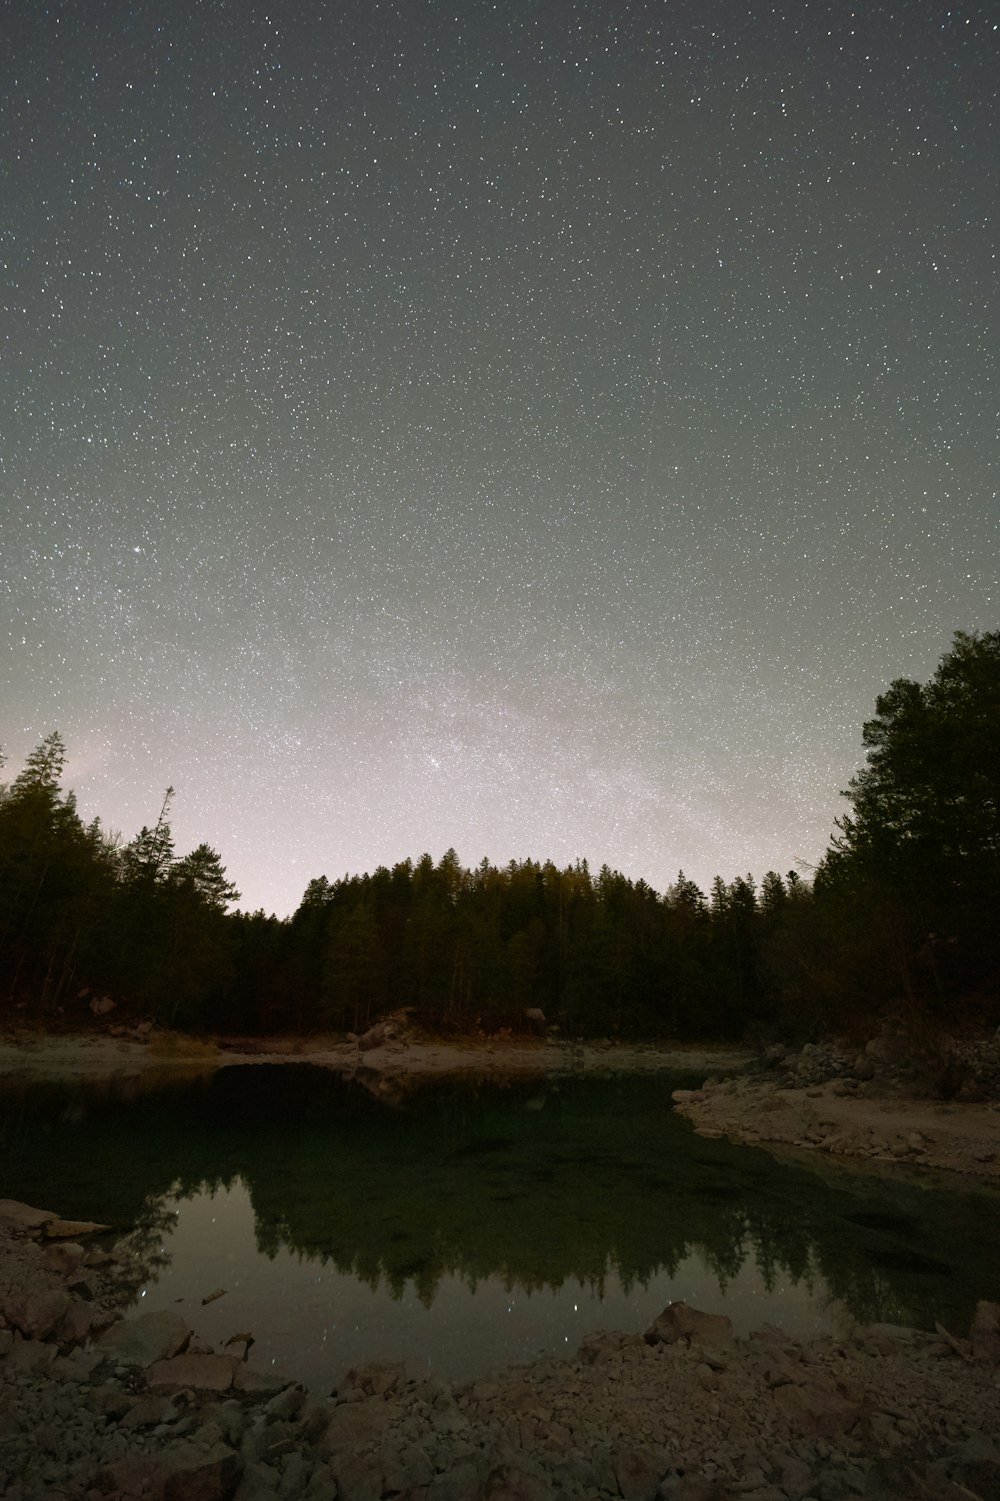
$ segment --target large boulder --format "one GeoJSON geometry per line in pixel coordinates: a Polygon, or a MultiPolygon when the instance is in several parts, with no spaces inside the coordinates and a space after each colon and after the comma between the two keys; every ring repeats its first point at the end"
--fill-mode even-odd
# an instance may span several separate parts
{"type": "Polygon", "coordinates": [[[645,1342],[650,1345],[673,1344],[682,1341],[687,1345],[714,1346],[731,1346],[734,1342],[733,1324],[727,1316],[711,1314],[692,1308],[682,1301],[668,1305],[645,1334],[645,1342]]]}
{"type": "Polygon", "coordinates": [[[53,1333],[72,1308],[72,1299],[65,1289],[48,1289],[28,1286],[14,1293],[5,1303],[4,1312],[7,1322],[29,1339],[43,1340],[53,1333]]]}
{"type": "Polygon", "coordinates": [[[146,1367],[159,1360],[168,1359],[184,1349],[190,1340],[192,1331],[178,1314],[170,1311],[152,1312],[121,1320],[99,1337],[97,1345],[102,1355],[126,1364],[146,1367]]]}

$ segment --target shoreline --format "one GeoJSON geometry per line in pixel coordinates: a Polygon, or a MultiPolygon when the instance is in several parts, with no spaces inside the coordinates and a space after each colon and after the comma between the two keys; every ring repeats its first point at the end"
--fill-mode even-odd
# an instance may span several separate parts
{"type": "Polygon", "coordinates": [[[821,1156],[884,1170],[888,1167],[926,1174],[947,1173],[975,1179],[980,1187],[1000,1187],[1000,1103],[999,1099],[943,1100],[878,1074],[861,1083],[839,1071],[820,1081],[806,1082],[796,1069],[779,1077],[759,1072],[707,1079],[701,1089],[673,1091],[674,1105],[700,1135],[760,1147],[783,1159],[821,1156]]]}
{"type": "Polygon", "coordinates": [[[50,1212],[2,1201],[0,1209],[0,1484],[9,1501],[127,1501],[265,1501],[277,1495],[320,1501],[752,1501],[994,1501],[1000,1489],[996,1418],[1000,1389],[1000,1304],[979,1303],[968,1338],[881,1324],[797,1342],[770,1325],[737,1339],[727,1318],[671,1303],[643,1336],[597,1330],[567,1360],[544,1359],[463,1385],[409,1378],[401,1364],[353,1367],[318,1401],[293,1380],[255,1370],[245,1350],[200,1346],[178,1313],[117,1315],[115,1255],[96,1240],[100,1227],[60,1223],[50,1212]]]}
{"type": "Polygon", "coordinates": [[[539,1076],[597,1077],[612,1074],[703,1074],[701,1088],[673,1090],[674,1105],[700,1135],[760,1147],[782,1157],[819,1154],[874,1167],[894,1164],[909,1170],[956,1173],[987,1186],[1000,1186],[1000,1098],[943,1100],[899,1079],[897,1070],[880,1068],[860,1082],[844,1070],[853,1066],[827,1051],[826,1067],[812,1067],[816,1047],[784,1058],[784,1073],[759,1068],[751,1049],[720,1044],[667,1046],[647,1043],[576,1042],[548,1039],[439,1039],[397,1035],[367,1047],[338,1037],[198,1040],[159,1035],[142,1039],[104,1034],[0,1037],[0,1079],[90,1080],[181,1077],[233,1067],[308,1064],[356,1081],[390,1106],[424,1083],[443,1078],[521,1079],[539,1076]]]}
{"type": "MultiPolygon", "coordinates": [[[[847,1325],[840,1332],[798,1341],[769,1326],[735,1339],[728,1319],[671,1305],[644,1336],[597,1330],[567,1359],[544,1358],[466,1384],[410,1379],[402,1365],[357,1366],[317,1401],[296,1381],[254,1369],[249,1346],[216,1349],[195,1337],[176,1312],[121,1316],[134,1271],[95,1226],[71,1225],[7,1202],[0,1207],[0,1490],[14,1501],[93,1501],[144,1496],[156,1501],[268,1501],[276,1495],[324,1501],[663,1501],[993,1501],[1000,1495],[1000,1305],[980,1302],[971,1331],[847,1325]]],[[[288,1040],[262,1051],[230,1046],[167,1057],[162,1045],[106,1036],[0,1042],[0,1079],[92,1079],[171,1075],[238,1065],[304,1062],[358,1078],[387,1102],[427,1079],[471,1075],[496,1079],[568,1074],[709,1072],[705,1088],[678,1092],[677,1107],[703,1133],[783,1151],[855,1159],[869,1172],[955,1170],[973,1142],[983,1154],[1000,1146],[1000,1113],[993,1102],[947,1104],[892,1095],[884,1078],[867,1080],[861,1096],[837,1078],[808,1083],[790,1074],[753,1074],[746,1050],[508,1041],[464,1044],[397,1038],[363,1050],[356,1043],[288,1040]]],[[[996,1182],[1000,1162],[970,1158],[966,1167],[986,1184],[996,1182]]]]}
{"type": "Polygon", "coordinates": [[[201,1040],[179,1038],[173,1046],[159,1042],[156,1033],[147,1040],[103,1034],[27,1035],[0,1038],[0,1078],[6,1075],[79,1078],[142,1074],[152,1070],[211,1070],[235,1066],[306,1063],[349,1077],[371,1071],[387,1079],[468,1074],[501,1078],[540,1074],[612,1072],[730,1072],[746,1065],[753,1058],[750,1049],[723,1045],[661,1046],[647,1043],[575,1042],[546,1039],[523,1040],[391,1038],[369,1048],[338,1037],[254,1039],[232,1038],[201,1040]]]}

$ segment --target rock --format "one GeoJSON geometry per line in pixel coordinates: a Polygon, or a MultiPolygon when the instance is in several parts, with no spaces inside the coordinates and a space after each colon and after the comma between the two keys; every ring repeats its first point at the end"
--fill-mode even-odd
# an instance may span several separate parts
{"type": "Polygon", "coordinates": [[[35,1286],[21,1289],[5,1302],[4,1311],[7,1322],[28,1338],[42,1340],[53,1333],[73,1305],[70,1296],[64,1289],[40,1289],[35,1286]]]}
{"type": "Polygon", "coordinates": [[[55,1212],[36,1208],[18,1201],[7,1199],[0,1199],[0,1221],[4,1226],[29,1231],[40,1231],[44,1224],[57,1218],[55,1212]]]}
{"type": "Polygon", "coordinates": [[[973,1357],[978,1360],[1000,1361],[1000,1304],[982,1300],[977,1302],[970,1328],[970,1338],[973,1357]]]}
{"type": "Polygon", "coordinates": [[[230,1501],[239,1486],[244,1466],[241,1458],[226,1446],[218,1445],[206,1452],[200,1452],[192,1446],[189,1455],[177,1456],[171,1455],[163,1493],[164,1501],[230,1501]]]}
{"type": "Polygon", "coordinates": [[[134,1404],[134,1399],[119,1382],[108,1380],[90,1391],[87,1401],[88,1408],[102,1417],[117,1422],[129,1412],[134,1404]]]}
{"type": "Polygon", "coordinates": [[[864,1052],[867,1059],[877,1064],[896,1066],[909,1059],[912,1049],[908,1040],[902,1032],[886,1027],[879,1035],[873,1038],[865,1045],[864,1052]]]}
{"type": "Polygon", "coordinates": [[[139,1399],[121,1420],[121,1428],[126,1429],[142,1429],[170,1423],[176,1419],[179,1414],[173,1400],[165,1395],[147,1394],[139,1399]]]}
{"type": "Polygon", "coordinates": [[[864,1490],[864,1501],[973,1501],[972,1495],[964,1487],[945,1481],[930,1481],[921,1471],[921,1467],[902,1460],[881,1458],[876,1460],[869,1469],[864,1490]]]}
{"type": "Polygon", "coordinates": [[[306,1400],[306,1391],[301,1385],[295,1384],[285,1385],[283,1390],[265,1404],[263,1411],[268,1416],[274,1419],[288,1420],[295,1417],[300,1411],[306,1400]]]}
{"type": "Polygon", "coordinates": [[[52,1364],[49,1371],[56,1380],[72,1382],[78,1384],[86,1382],[100,1363],[101,1358],[93,1348],[78,1347],[59,1357],[52,1364]]]}
{"type": "Polygon", "coordinates": [[[149,1387],[193,1388],[197,1390],[227,1390],[233,1386],[238,1364],[234,1357],[207,1353],[188,1353],[157,1361],[147,1369],[146,1377],[149,1387]]]}
{"type": "Polygon", "coordinates": [[[1000,1496],[1000,1458],[964,1459],[955,1466],[952,1478],[960,1483],[979,1501],[993,1501],[1000,1496]]]}
{"type": "Polygon", "coordinates": [[[330,1463],[337,1485],[337,1494],[341,1501],[381,1501],[383,1489],[383,1473],[379,1455],[353,1452],[349,1450],[330,1458],[330,1463]]]}
{"type": "MultiPolygon", "coordinates": [[[[263,1464],[249,1463],[244,1466],[243,1476],[234,1497],[234,1501],[272,1501],[277,1493],[280,1480],[279,1473],[273,1468],[263,1464]]],[[[336,1494],[334,1486],[331,1496],[336,1494]]]]}
{"type": "Polygon", "coordinates": [[[385,1023],[377,1023],[358,1038],[357,1045],[361,1051],[369,1051],[382,1046],[387,1039],[385,1023]]]}
{"type": "Polygon", "coordinates": [[[971,1362],[973,1358],[968,1341],[962,1341],[954,1337],[940,1322],[935,1322],[935,1331],[942,1341],[956,1354],[966,1361],[971,1362]]]}
{"type": "Polygon", "coordinates": [[[283,1497],[298,1498],[303,1496],[312,1472],[312,1466],[300,1451],[290,1455],[284,1465],[279,1493],[283,1497]]]}
{"type": "Polygon", "coordinates": [[[177,1354],[187,1346],[192,1332],[182,1318],[172,1311],[148,1313],[121,1320],[101,1335],[97,1343],[103,1355],[129,1365],[149,1366],[156,1361],[167,1359],[177,1354]]]}
{"type": "Polygon", "coordinates": [[[731,1501],[733,1493],[721,1482],[694,1475],[684,1475],[674,1478],[667,1478],[661,1481],[657,1495],[659,1501],[731,1501]]]}
{"type": "Polygon", "coordinates": [[[584,1364],[593,1364],[614,1359],[629,1341],[629,1337],[617,1332],[597,1331],[585,1337],[577,1352],[577,1359],[584,1364]]]}
{"type": "Polygon", "coordinates": [[[388,1446],[382,1450],[383,1488],[390,1493],[403,1493],[429,1484],[434,1478],[434,1466],[425,1447],[419,1444],[405,1444],[398,1451],[388,1446]]]}
{"type": "Polygon", "coordinates": [[[357,1450],[380,1439],[385,1429],[402,1410],[395,1402],[370,1397],[362,1401],[339,1404],[335,1409],[319,1442],[319,1447],[328,1453],[340,1454],[357,1450]]]}
{"type": "Polygon", "coordinates": [[[648,1345],[672,1344],[682,1340],[688,1344],[695,1343],[709,1347],[734,1345],[734,1339],[732,1322],[727,1316],[710,1314],[691,1308],[683,1302],[669,1304],[643,1337],[648,1345]]]}
{"type": "Polygon", "coordinates": [[[43,1265],[51,1270],[67,1276],[73,1275],[83,1264],[86,1254],[82,1246],[73,1242],[63,1242],[49,1245],[45,1249],[42,1256],[43,1265]]]}
{"type": "Polygon", "coordinates": [[[24,1372],[39,1371],[51,1366],[57,1356],[56,1345],[33,1339],[21,1339],[19,1335],[14,1339],[6,1356],[7,1369],[24,1372]]]}
{"type": "Polygon", "coordinates": [[[293,1431],[292,1426],[288,1423],[279,1421],[271,1422],[262,1414],[258,1414],[241,1435],[240,1448],[243,1458],[248,1462],[262,1462],[269,1459],[269,1453],[274,1447],[290,1437],[293,1431]]]}
{"type": "Polygon", "coordinates": [[[907,1326],[882,1322],[866,1325],[860,1334],[867,1346],[872,1338],[888,1342],[889,1349],[881,1349],[876,1353],[892,1353],[902,1347],[913,1347],[919,1344],[923,1338],[922,1332],[907,1326]]]}
{"type": "Polygon", "coordinates": [[[56,1328],[55,1335],[61,1345],[66,1346],[79,1344],[98,1331],[105,1329],[115,1321],[116,1316],[87,1300],[71,1295],[70,1306],[56,1328]]]}
{"type": "Polygon", "coordinates": [[[666,1466],[664,1455],[640,1449],[625,1449],[616,1455],[613,1462],[618,1489],[623,1501],[655,1501],[659,1487],[659,1482],[666,1466]]]}
{"type": "Polygon", "coordinates": [[[328,1427],[333,1410],[329,1403],[322,1403],[310,1408],[300,1421],[298,1431],[300,1440],[303,1444],[312,1445],[321,1437],[328,1427]]]}
{"type": "Polygon", "coordinates": [[[795,1432],[830,1437],[849,1431],[857,1421],[861,1412],[860,1404],[850,1400],[839,1392],[833,1384],[811,1376],[804,1381],[779,1386],[774,1389],[772,1400],[795,1432]]]}
{"type": "Polygon", "coordinates": [[[165,1479],[165,1470],[159,1459],[149,1456],[131,1455],[106,1465],[98,1471],[96,1478],[97,1489],[104,1494],[116,1497],[162,1496],[165,1479]]]}
{"type": "Polygon", "coordinates": [[[288,1386],[288,1379],[269,1371],[262,1371],[250,1366],[244,1365],[240,1361],[234,1381],[234,1388],[249,1395],[260,1396],[270,1393],[277,1394],[288,1386]]]}
{"type": "Polygon", "coordinates": [[[773,1341],[761,1342],[761,1346],[754,1351],[754,1357],[759,1363],[762,1374],[769,1389],[788,1384],[796,1384],[808,1378],[807,1373],[801,1362],[801,1353],[798,1348],[784,1341],[773,1341]]]}
{"type": "Polygon", "coordinates": [[[226,1442],[234,1448],[238,1446],[247,1425],[247,1412],[239,1399],[230,1397],[224,1400],[206,1403],[201,1410],[201,1416],[205,1422],[211,1421],[217,1424],[226,1442]]]}
{"type": "Polygon", "coordinates": [[[106,1224],[94,1222],[65,1220],[54,1216],[42,1226],[41,1232],[43,1237],[50,1240],[73,1240],[79,1236],[86,1236],[109,1231],[111,1227],[106,1224]]]}
{"type": "Polygon", "coordinates": [[[426,1501],[479,1501],[481,1493],[479,1474],[472,1460],[466,1459],[448,1467],[447,1471],[436,1476],[426,1488],[426,1501]]]}
{"type": "Polygon", "coordinates": [[[807,1496],[811,1488],[813,1476],[811,1468],[800,1459],[794,1456],[789,1456],[778,1460],[781,1487],[789,1501],[800,1501],[807,1496]]]}
{"type": "Polygon", "coordinates": [[[551,1488],[541,1476],[514,1464],[504,1464],[494,1469],[488,1476],[482,1491],[483,1501],[551,1501],[553,1493],[551,1488]]]}
{"type": "Polygon", "coordinates": [[[372,1362],[363,1366],[353,1368],[348,1371],[342,1384],[345,1390],[358,1389],[368,1395],[381,1396],[398,1388],[405,1380],[405,1363],[372,1362]]]}

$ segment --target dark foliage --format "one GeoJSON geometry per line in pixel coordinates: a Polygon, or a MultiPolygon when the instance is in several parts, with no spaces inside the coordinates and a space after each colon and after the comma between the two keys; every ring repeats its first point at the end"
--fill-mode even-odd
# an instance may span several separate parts
{"type": "Polygon", "coordinates": [[[120,1016],[151,1016],[164,1025],[228,1032],[363,1030],[381,1015],[404,1007],[429,1029],[460,1032],[525,1026],[525,1012],[536,1008],[567,1034],[708,1038],[772,1033],[804,1036],[833,1028],[862,1028],[881,1010],[894,1009],[934,1025],[996,1022],[1000,894],[1000,634],[959,635],[928,685],[895,681],[864,728],[867,762],[846,793],[852,804],[810,885],[793,872],[714,882],[708,899],[683,873],[663,895],[604,866],[595,876],[584,860],[562,869],[530,860],[464,869],[454,850],[339,880],[313,879],[290,920],[226,911],[238,898],[217,853],[206,844],[178,859],[169,828],[169,788],[156,822],[122,848],[95,822],[85,827],[60,783],[66,752],[57,733],[43,741],[13,784],[0,790],[0,992],[6,1007],[73,1020],[97,995],[113,995],[120,1016]]]}

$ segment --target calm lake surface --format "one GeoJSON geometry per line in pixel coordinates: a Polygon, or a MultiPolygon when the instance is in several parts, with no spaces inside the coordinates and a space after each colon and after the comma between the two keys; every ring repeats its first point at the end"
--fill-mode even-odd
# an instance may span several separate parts
{"type": "Polygon", "coordinates": [[[643,1331],[670,1299],[729,1314],[742,1332],[771,1320],[796,1335],[837,1327],[845,1315],[965,1330],[977,1297],[996,1297],[996,1247],[1000,1239],[1000,1198],[950,1185],[944,1188],[871,1176],[817,1158],[816,1170],[779,1165],[763,1152],[700,1139],[671,1109],[670,1089],[692,1080],[655,1076],[496,1084],[445,1081],[423,1087],[398,1107],[381,1103],[360,1085],[308,1064],[227,1068],[197,1080],[69,1083],[0,1079],[0,1194],[128,1230],[139,1306],[177,1309],[207,1341],[253,1332],[252,1361],[327,1388],[351,1365],[371,1359],[405,1360],[411,1372],[462,1380],[546,1353],[570,1353],[596,1327],[643,1331]]]}

